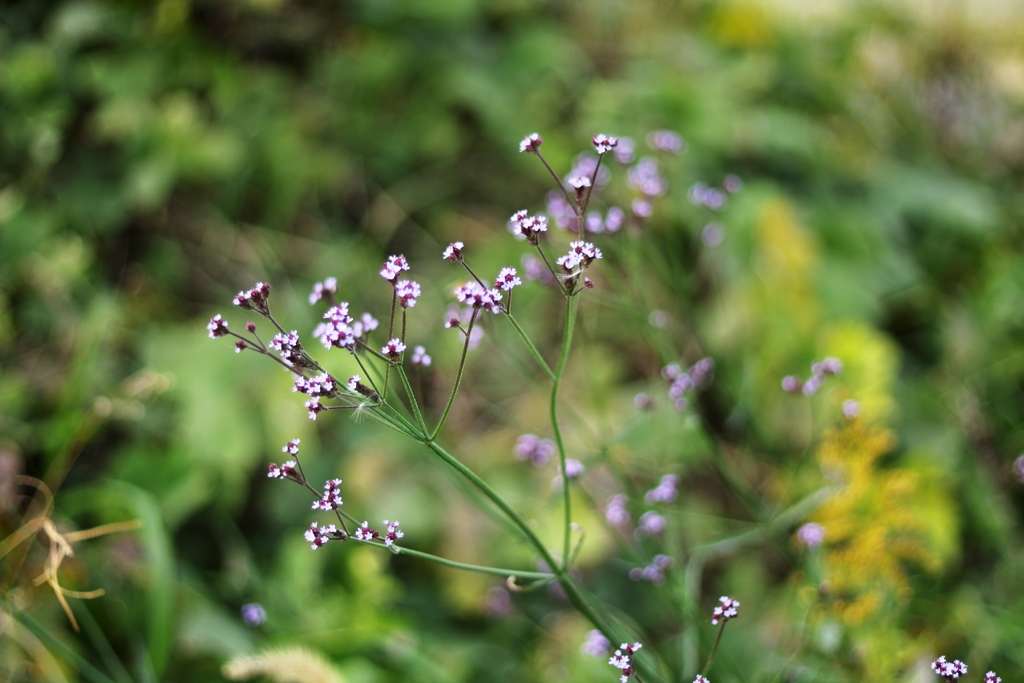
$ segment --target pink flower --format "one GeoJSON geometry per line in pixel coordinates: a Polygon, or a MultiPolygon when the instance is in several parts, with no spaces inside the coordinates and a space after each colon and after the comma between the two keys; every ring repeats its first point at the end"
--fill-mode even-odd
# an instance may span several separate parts
{"type": "Polygon", "coordinates": [[[453,262],[458,260],[462,260],[462,252],[464,245],[462,241],[458,241],[450,244],[446,247],[443,253],[443,258],[453,262]]]}
{"type": "Polygon", "coordinates": [[[395,288],[396,294],[400,305],[404,308],[410,308],[415,306],[418,298],[421,294],[421,290],[420,286],[417,282],[409,280],[399,280],[395,288]]]}
{"type": "Polygon", "coordinates": [[[517,275],[517,270],[513,267],[505,267],[500,270],[495,282],[495,288],[508,291],[522,284],[521,280],[517,275]]]}
{"type": "Polygon", "coordinates": [[[542,137],[537,133],[533,133],[526,136],[520,143],[519,149],[521,153],[526,152],[536,153],[543,142],[542,137]]]}
{"type": "Polygon", "coordinates": [[[619,144],[619,138],[614,136],[610,136],[603,134],[598,134],[593,137],[592,142],[598,154],[604,154],[611,151],[619,144]]]}
{"type": "Polygon", "coordinates": [[[411,269],[403,255],[391,255],[386,261],[380,272],[381,277],[391,282],[396,280],[400,272],[411,269]]]}
{"type": "Polygon", "coordinates": [[[719,600],[721,605],[713,609],[713,616],[711,621],[713,625],[717,625],[720,621],[724,623],[730,619],[738,616],[738,612],[739,602],[727,596],[722,596],[719,600]]]}
{"type": "Polygon", "coordinates": [[[228,333],[228,323],[224,320],[220,314],[216,314],[210,321],[207,326],[209,333],[209,338],[215,339],[225,335],[228,333]]]}

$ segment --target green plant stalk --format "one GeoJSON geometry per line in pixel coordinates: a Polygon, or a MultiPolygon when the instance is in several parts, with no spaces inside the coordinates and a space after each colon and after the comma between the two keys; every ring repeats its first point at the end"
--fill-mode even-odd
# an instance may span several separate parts
{"type": "Polygon", "coordinates": [[[566,456],[564,444],[557,416],[557,407],[558,389],[567,361],[571,345],[575,324],[575,318],[578,307],[578,299],[569,297],[567,301],[562,347],[552,384],[550,404],[550,416],[560,460],[563,484],[564,527],[563,559],[563,571],[567,571],[569,564],[571,525],[572,518],[571,512],[570,479],[567,474],[566,467],[566,456]]]}
{"type": "Polygon", "coordinates": [[[514,327],[547,377],[553,382],[555,381],[555,375],[545,361],[535,346],[513,316],[510,311],[506,313],[506,317],[514,327]]]}
{"type": "Polygon", "coordinates": [[[508,569],[462,563],[435,555],[395,545],[390,548],[396,554],[408,555],[451,567],[481,573],[503,576],[512,576],[520,578],[536,580],[556,580],[556,575],[551,573],[508,569]]]}
{"type": "Polygon", "coordinates": [[[406,373],[401,365],[396,365],[397,372],[409,397],[410,404],[414,415],[419,425],[421,435],[425,437],[428,431],[422,414],[406,373]]]}
{"type": "Polygon", "coordinates": [[[713,646],[709,654],[709,656],[701,673],[701,676],[706,676],[712,664],[723,634],[727,621],[723,619],[713,646]]]}
{"type": "Polygon", "coordinates": [[[430,442],[434,441],[445,423],[452,407],[463,376],[467,358],[471,334],[479,312],[478,310],[474,310],[465,335],[464,346],[456,378],[446,407],[436,427],[433,432],[429,437],[430,442]]]}

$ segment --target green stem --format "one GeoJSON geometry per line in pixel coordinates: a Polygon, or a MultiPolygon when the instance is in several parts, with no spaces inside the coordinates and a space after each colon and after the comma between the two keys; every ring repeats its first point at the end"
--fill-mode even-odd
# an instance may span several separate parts
{"type": "Polygon", "coordinates": [[[413,413],[419,425],[422,435],[426,436],[428,432],[424,419],[413,391],[403,367],[400,365],[396,366],[397,371],[409,398],[413,413]]]}
{"type": "Polygon", "coordinates": [[[430,436],[430,442],[436,438],[446,421],[451,409],[460,385],[466,363],[472,330],[479,312],[475,308],[465,334],[464,346],[457,374],[450,397],[440,420],[434,431],[430,436]]]}
{"type": "Polygon", "coordinates": [[[547,564],[561,578],[563,574],[550,552],[544,545],[530,526],[519,514],[478,475],[464,464],[446,451],[432,439],[422,442],[447,464],[468,480],[486,496],[519,530],[547,564]]]}
{"type": "Polygon", "coordinates": [[[714,656],[717,650],[721,640],[727,620],[723,620],[720,627],[715,641],[705,665],[701,673],[701,676],[706,676],[713,662],[714,656]]]}
{"type": "Polygon", "coordinates": [[[557,416],[557,402],[559,385],[568,359],[575,323],[575,318],[578,307],[578,300],[570,297],[567,301],[562,347],[557,367],[552,382],[552,387],[550,403],[550,416],[554,435],[559,453],[563,483],[564,529],[563,558],[563,570],[567,570],[569,558],[571,529],[571,511],[570,480],[566,471],[566,456],[564,444],[557,416]]]}
{"type": "Polygon", "coordinates": [[[407,555],[420,558],[450,567],[471,571],[502,576],[512,576],[526,579],[541,580],[556,580],[556,575],[549,573],[508,569],[462,563],[435,555],[395,545],[390,548],[394,553],[407,555]]]}
{"type": "Polygon", "coordinates": [[[535,359],[550,381],[555,381],[555,375],[545,361],[535,346],[510,312],[505,315],[521,337],[535,359]]]}

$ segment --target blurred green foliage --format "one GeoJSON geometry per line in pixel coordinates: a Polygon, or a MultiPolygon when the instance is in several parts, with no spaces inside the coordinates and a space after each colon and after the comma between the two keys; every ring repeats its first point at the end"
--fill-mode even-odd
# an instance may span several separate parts
{"type": "MultiPolygon", "coordinates": [[[[258,280],[273,282],[277,318],[306,335],[319,317],[304,301],[312,282],[332,275],[354,307],[384,317],[389,300],[375,273],[386,254],[405,252],[427,294],[411,316],[410,340],[426,344],[436,362],[416,379],[431,415],[442,410],[461,346],[440,324],[459,274],[438,258],[444,243],[462,239],[480,273],[518,262],[522,251],[503,228],[513,210],[540,210],[549,180],[536,160],[515,150],[522,135],[539,130],[547,157],[561,172],[598,130],[642,139],[649,129],[677,129],[688,142],[687,154],[663,161],[671,189],[643,229],[600,238],[606,257],[585,300],[564,397],[570,455],[588,466],[575,506],[588,536],[578,566],[588,587],[639,626],[673,680],[690,680],[715,636],[706,617],[723,591],[744,602],[717,655],[712,681],[911,680],[941,653],[1008,674],[1023,667],[1021,484],[1011,465],[1024,448],[1024,202],[1024,16],[996,7],[979,17],[954,2],[924,13],[896,4],[858,4],[814,17],[750,0],[540,2],[532,0],[161,0],[157,2],[46,0],[5,5],[0,14],[0,515],[7,540],[42,500],[16,473],[40,479],[56,492],[53,518],[61,530],[140,518],[143,529],[77,543],[60,576],[72,590],[106,589],[102,599],[70,601],[83,630],[73,633],[50,588],[30,583],[42,571],[47,541],[19,546],[0,560],[0,678],[13,680],[218,681],[224,661],[277,645],[303,645],[324,654],[344,681],[614,680],[616,671],[578,651],[588,624],[545,590],[513,595],[506,613],[501,582],[338,543],[312,554],[300,535],[311,519],[306,496],[263,475],[285,441],[300,436],[310,479],[344,478],[346,506],[369,519],[400,518],[411,546],[468,562],[532,568],[529,551],[509,541],[417,447],[378,427],[328,415],[311,424],[276,366],[206,339],[204,321],[220,310],[240,329],[245,318],[228,309],[233,292],[258,280]],[[833,481],[816,443],[841,421],[838,405],[848,397],[861,401],[864,422],[893,433],[892,446],[862,469],[852,511],[807,512],[855,537],[884,539],[873,551],[845,541],[812,555],[791,541],[793,528],[753,526],[833,481]],[[665,538],[638,540],[605,524],[601,511],[609,495],[626,492],[634,520],[646,509],[639,501],[665,472],[683,478],[665,538]],[[716,359],[716,383],[681,414],[666,399],[659,369],[705,356],[716,359]],[[844,359],[844,375],[811,401],[782,394],[778,380],[827,354],[844,359]],[[833,606],[851,596],[828,594],[829,571],[859,574],[880,602],[855,620],[833,606]],[[741,176],[746,185],[719,217],[687,201],[687,187],[741,176]],[[664,586],[630,582],[627,572],[663,551],[677,560],[664,586]],[[696,602],[674,611],[662,595],[694,588],[686,573],[702,578],[696,602]],[[754,528],[768,530],[727,554],[705,545],[754,528]],[[251,630],[237,614],[248,601],[263,604],[269,620],[251,630]],[[894,529],[904,529],[921,562],[885,546],[894,529]],[[713,217],[724,226],[722,246],[704,247],[700,232],[713,217]],[[633,406],[638,391],[654,397],[650,412],[633,406]],[[870,493],[892,485],[900,505],[870,493]]],[[[444,434],[449,444],[558,545],[559,502],[548,470],[533,470],[511,457],[516,436],[547,433],[546,386],[508,329],[495,324],[471,358],[467,383],[444,434]]],[[[517,294],[516,312],[547,358],[557,351],[560,309],[554,293],[534,283],[517,294]]],[[[625,206],[630,199],[617,166],[606,198],[625,206]]]]}

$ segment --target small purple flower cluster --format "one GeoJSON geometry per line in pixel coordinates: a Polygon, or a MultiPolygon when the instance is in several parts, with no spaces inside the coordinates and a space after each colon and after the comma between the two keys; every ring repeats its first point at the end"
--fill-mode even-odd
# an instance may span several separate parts
{"type": "Polygon", "coordinates": [[[328,277],[322,282],[318,282],[314,284],[313,289],[309,297],[309,303],[312,305],[325,298],[332,303],[334,295],[338,292],[336,277],[328,277]]]}
{"type": "Polygon", "coordinates": [[[628,678],[634,675],[636,671],[633,662],[633,657],[638,650],[642,648],[641,643],[635,642],[631,644],[624,643],[620,645],[620,649],[616,650],[609,660],[609,664],[613,666],[621,671],[620,683],[627,683],[628,678]]]}
{"type": "Polygon", "coordinates": [[[660,480],[658,485],[645,493],[645,501],[651,504],[658,503],[667,503],[674,502],[678,496],[678,486],[679,480],[678,476],[671,474],[665,474],[660,480]]]}
{"type": "Polygon", "coordinates": [[[797,540],[811,550],[815,549],[823,543],[825,536],[826,528],[812,521],[801,526],[797,532],[797,540]]]}
{"type": "Polygon", "coordinates": [[[340,487],[342,480],[338,478],[326,481],[324,487],[324,492],[320,500],[314,501],[311,508],[315,510],[328,511],[335,510],[343,504],[342,498],[340,494],[340,487]]]}
{"type": "Polygon", "coordinates": [[[662,371],[662,377],[669,382],[668,396],[673,402],[674,407],[679,411],[685,411],[689,404],[685,395],[694,390],[702,390],[708,387],[713,379],[714,369],[714,360],[707,357],[700,360],[687,370],[683,371],[680,365],[676,363],[668,364],[662,371]]]}
{"type": "Polygon", "coordinates": [[[843,364],[838,358],[828,357],[820,361],[814,361],[811,367],[812,375],[805,381],[799,380],[796,376],[790,375],[782,378],[782,388],[789,393],[801,393],[806,396],[811,396],[819,390],[827,377],[840,374],[843,369],[843,364]]]}
{"type": "Polygon", "coordinates": [[[592,629],[586,635],[586,640],[581,646],[581,652],[586,655],[592,657],[602,657],[607,656],[611,648],[611,643],[598,629],[592,629]]]}
{"type": "Polygon", "coordinates": [[[470,308],[485,310],[494,314],[499,314],[502,310],[501,304],[502,294],[496,289],[488,289],[476,281],[470,281],[465,284],[455,288],[456,300],[470,308]]]}
{"type": "Polygon", "coordinates": [[[316,550],[325,545],[331,540],[345,540],[344,532],[339,531],[334,524],[329,524],[319,528],[317,522],[313,522],[304,534],[305,539],[310,543],[313,550],[316,550]]]}
{"type": "Polygon", "coordinates": [[[624,526],[630,522],[631,517],[627,509],[627,497],[623,494],[615,494],[608,499],[604,511],[605,517],[609,524],[616,527],[624,526]]]}
{"type": "Polygon", "coordinates": [[[968,666],[959,660],[955,660],[952,662],[947,661],[945,656],[941,656],[932,662],[931,669],[937,674],[941,676],[947,681],[955,681],[961,676],[967,674],[968,666]]]}
{"type": "Polygon", "coordinates": [[[727,596],[721,596],[719,599],[720,605],[714,608],[711,623],[717,626],[720,622],[724,625],[729,620],[738,616],[738,608],[741,603],[727,596]]]}
{"type": "Polygon", "coordinates": [[[668,556],[659,554],[654,557],[651,563],[641,568],[635,568],[630,571],[629,576],[632,581],[648,581],[655,584],[660,584],[664,582],[666,569],[673,564],[673,559],[668,556]]]}
{"type": "Polygon", "coordinates": [[[315,397],[324,397],[335,398],[339,395],[337,388],[337,381],[328,372],[323,372],[311,378],[306,378],[302,376],[297,376],[293,386],[293,392],[303,393],[315,397]]]}
{"type": "Polygon", "coordinates": [[[544,439],[532,434],[524,434],[518,438],[514,450],[515,456],[518,460],[529,462],[537,467],[545,465],[556,452],[556,447],[553,441],[548,439],[544,439]]]}
{"type": "Polygon", "coordinates": [[[633,534],[638,538],[642,538],[659,535],[664,531],[667,525],[667,521],[664,516],[652,510],[644,513],[638,521],[638,525],[633,534]]]}
{"type": "Polygon", "coordinates": [[[233,298],[233,304],[247,310],[254,310],[264,316],[270,316],[269,303],[269,295],[271,287],[268,283],[258,282],[254,287],[247,291],[241,291],[233,298]]]}
{"type": "Polygon", "coordinates": [[[574,241],[570,243],[570,251],[565,255],[560,257],[556,260],[556,264],[562,266],[564,272],[566,277],[572,277],[578,274],[587,268],[592,261],[603,258],[602,252],[589,242],[581,241],[574,241]]]}

